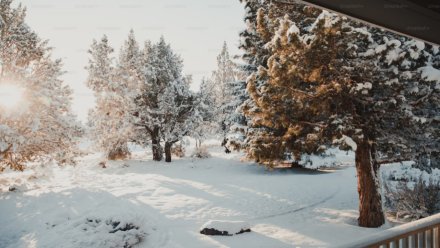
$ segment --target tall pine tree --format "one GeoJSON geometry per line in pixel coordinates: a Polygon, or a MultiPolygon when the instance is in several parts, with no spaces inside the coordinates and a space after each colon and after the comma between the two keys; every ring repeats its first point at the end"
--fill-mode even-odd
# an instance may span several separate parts
{"type": "Polygon", "coordinates": [[[232,60],[230,56],[226,42],[225,42],[220,53],[217,58],[217,68],[212,74],[211,78],[203,82],[201,89],[201,94],[203,94],[205,98],[205,102],[209,105],[212,112],[212,123],[218,127],[213,130],[215,135],[220,135],[227,152],[230,152],[229,148],[232,143],[235,144],[233,148],[239,149],[244,131],[245,117],[239,110],[239,109],[245,98],[245,93],[243,87],[244,74],[232,60]]]}
{"type": "MultiPolygon", "coordinates": [[[[298,161],[303,153],[319,153],[336,144],[350,145],[356,153],[356,165],[358,178],[360,226],[375,227],[384,224],[378,175],[381,162],[402,158],[409,159],[418,154],[417,149],[412,149],[413,142],[421,137],[433,137],[433,122],[438,116],[427,103],[438,100],[438,92],[433,84],[423,80],[417,81],[418,87],[423,93],[416,95],[410,93],[414,86],[415,81],[395,79],[397,75],[420,74],[415,63],[412,71],[401,74],[403,58],[424,52],[414,50],[418,45],[410,45],[408,39],[401,37],[353,22],[325,11],[321,11],[298,4],[293,4],[288,14],[281,18],[276,13],[283,9],[284,4],[274,10],[260,7],[256,20],[256,34],[268,41],[264,45],[270,55],[266,64],[262,63],[256,73],[252,73],[247,83],[247,89],[251,97],[251,105],[244,109],[254,131],[248,133],[248,153],[250,157],[261,163],[272,165],[283,159],[291,153],[298,161]],[[420,131],[420,120],[429,120],[431,127],[420,131]],[[417,104],[421,100],[424,104],[417,104]]],[[[427,56],[419,61],[419,66],[429,63],[431,56],[427,56]]]]}
{"type": "MultiPolygon", "coordinates": [[[[99,148],[104,152],[107,159],[113,160],[124,159],[128,158],[130,154],[127,143],[130,139],[133,130],[127,118],[129,115],[128,109],[130,100],[127,96],[127,78],[121,73],[129,70],[116,70],[114,63],[114,58],[111,57],[114,50],[109,46],[107,37],[105,36],[98,42],[94,40],[89,51],[90,57],[89,64],[86,68],[89,73],[87,81],[88,87],[95,91],[96,103],[95,109],[91,110],[89,114],[89,123],[93,140],[94,140],[99,148]]],[[[132,38],[130,34],[129,39],[126,43],[131,44],[132,38]]]]}

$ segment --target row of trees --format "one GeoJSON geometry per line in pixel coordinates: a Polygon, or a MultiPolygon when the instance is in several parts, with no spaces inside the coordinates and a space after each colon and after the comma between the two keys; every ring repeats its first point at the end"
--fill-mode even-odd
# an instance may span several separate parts
{"type": "Polygon", "coordinates": [[[416,160],[421,167],[431,166],[438,158],[440,130],[439,119],[439,82],[430,76],[432,71],[440,67],[439,48],[358,23],[334,14],[296,3],[285,1],[264,1],[242,0],[245,5],[247,29],[241,33],[241,46],[244,51],[243,59],[246,63],[245,70],[247,74],[246,88],[250,98],[244,102],[242,109],[248,121],[245,146],[248,157],[262,164],[272,165],[291,156],[298,162],[303,154],[320,153],[335,145],[350,146],[355,151],[360,205],[359,225],[367,227],[376,227],[384,224],[378,172],[381,163],[393,161],[416,160]]]}
{"type": "Polygon", "coordinates": [[[99,42],[94,41],[89,51],[91,57],[87,69],[89,73],[87,85],[94,90],[98,105],[89,113],[89,123],[92,135],[101,149],[106,152],[107,159],[124,159],[130,155],[128,143],[132,142],[142,145],[151,145],[154,161],[162,160],[164,151],[167,162],[171,162],[171,146],[181,140],[183,136],[188,135],[194,130],[194,126],[199,117],[198,106],[200,105],[197,96],[189,90],[191,79],[182,74],[183,63],[179,56],[175,54],[162,37],[156,45],[147,40],[141,50],[132,30],[120,51],[117,61],[112,55],[113,50],[108,43],[108,39],[104,36],[99,42]]]}
{"type": "MultiPolygon", "coordinates": [[[[232,61],[225,44],[218,58],[218,68],[202,85],[202,89],[199,93],[190,92],[191,77],[182,74],[183,61],[173,51],[163,38],[156,45],[147,40],[141,49],[135,38],[131,31],[117,57],[113,57],[114,50],[105,36],[99,41],[94,41],[89,51],[90,59],[86,68],[89,74],[86,84],[95,92],[97,106],[89,113],[89,134],[108,159],[124,159],[130,156],[128,143],[135,143],[145,146],[151,145],[154,160],[161,161],[165,152],[165,161],[171,161],[171,146],[187,135],[192,135],[200,141],[210,135],[215,134],[224,139],[225,147],[241,147],[243,139],[245,119],[243,115],[236,110],[246,97],[242,85],[245,76],[232,61]]],[[[23,91],[19,101],[19,106],[10,109],[6,106],[0,106],[0,161],[2,168],[9,167],[20,170],[24,169],[25,164],[40,159],[55,159],[59,162],[73,162],[78,142],[84,131],[71,110],[72,90],[59,79],[63,73],[61,60],[53,60],[50,55],[51,49],[47,45],[47,41],[42,40],[25,23],[26,10],[20,5],[16,8],[11,7],[12,0],[1,0],[0,25],[1,30],[0,45],[0,86],[6,86],[17,91],[23,91]]]]}
{"type": "Polygon", "coordinates": [[[128,143],[134,143],[144,146],[151,146],[154,161],[161,161],[165,152],[165,162],[171,162],[171,147],[185,136],[191,135],[196,138],[199,146],[203,139],[212,136],[216,136],[222,139],[227,153],[232,149],[240,149],[243,145],[246,121],[243,114],[238,110],[246,97],[245,90],[242,86],[244,82],[244,74],[230,56],[226,42],[217,58],[217,68],[209,78],[203,80],[199,93],[190,92],[189,88],[192,81],[190,76],[184,76],[182,72],[183,63],[179,56],[175,54],[163,38],[156,44],[146,41],[144,47],[140,49],[132,30],[121,48],[117,60],[113,55],[114,49],[110,46],[106,35],[99,41],[94,41],[89,51],[90,57],[89,64],[86,68],[89,73],[87,85],[94,90],[98,105],[89,114],[89,125],[91,129],[91,135],[100,149],[105,152],[107,158],[111,160],[128,158],[130,154],[128,143]]]}
{"type": "Polygon", "coordinates": [[[47,45],[47,41],[42,40],[25,23],[26,10],[21,5],[15,8],[11,7],[12,0],[0,0],[0,89],[11,89],[6,93],[13,94],[17,99],[9,99],[17,102],[16,106],[0,105],[0,171],[7,167],[17,170],[23,170],[26,163],[32,161],[49,157],[61,163],[71,161],[79,137],[83,131],[70,109],[70,100],[73,92],[59,78],[63,74],[61,60],[55,60],[51,58],[51,49],[47,45]]]}

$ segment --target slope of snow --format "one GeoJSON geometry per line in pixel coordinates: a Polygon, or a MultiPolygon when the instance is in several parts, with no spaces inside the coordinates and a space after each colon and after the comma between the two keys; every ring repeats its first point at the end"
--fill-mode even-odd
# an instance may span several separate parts
{"type": "Polygon", "coordinates": [[[222,150],[211,147],[212,158],[206,159],[183,158],[172,163],[152,162],[150,156],[141,151],[130,161],[108,163],[107,169],[99,168],[100,156],[96,154],[84,157],[77,167],[56,168],[52,167],[30,169],[24,173],[10,172],[0,174],[0,247],[10,248],[29,247],[113,247],[135,244],[142,239],[141,247],[323,247],[342,244],[388,228],[366,229],[357,226],[358,200],[355,172],[352,166],[324,171],[314,171],[303,169],[288,169],[269,171],[260,166],[240,161],[241,154],[224,154],[222,150]],[[246,221],[252,226],[252,232],[228,237],[203,235],[199,233],[201,225],[212,219],[227,221],[246,221]],[[8,192],[9,184],[17,185],[17,191],[8,192]],[[124,231],[120,228],[129,224],[136,228],[124,231]]]}

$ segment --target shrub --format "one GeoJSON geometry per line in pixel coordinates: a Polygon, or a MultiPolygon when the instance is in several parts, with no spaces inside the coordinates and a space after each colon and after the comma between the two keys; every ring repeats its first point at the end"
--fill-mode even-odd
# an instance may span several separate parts
{"type": "Polygon", "coordinates": [[[184,147],[180,144],[178,144],[174,146],[171,149],[172,156],[173,155],[177,157],[181,158],[185,156],[185,151],[184,147]]]}
{"type": "Polygon", "coordinates": [[[436,181],[431,178],[427,181],[420,176],[416,181],[408,181],[404,180],[396,182],[397,181],[387,181],[384,183],[385,195],[385,203],[390,213],[394,213],[397,218],[409,219],[411,220],[423,218],[436,213],[440,212],[440,181],[436,181]]]}
{"type": "Polygon", "coordinates": [[[201,146],[196,148],[191,156],[191,157],[200,158],[210,158],[211,156],[206,146],[201,146]]]}

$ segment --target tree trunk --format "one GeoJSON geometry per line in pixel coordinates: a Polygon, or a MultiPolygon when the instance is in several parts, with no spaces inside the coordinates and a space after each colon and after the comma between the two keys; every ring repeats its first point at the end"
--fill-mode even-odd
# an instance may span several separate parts
{"type": "Polygon", "coordinates": [[[228,139],[225,137],[222,142],[221,145],[222,146],[225,148],[225,153],[229,154],[230,153],[232,152],[230,150],[227,146],[228,139]]]}
{"type": "Polygon", "coordinates": [[[152,140],[152,146],[153,160],[156,161],[161,161],[163,157],[162,146],[161,148],[160,141],[159,133],[158,129],[155,129],[153,133],[151,138],[152,140]]]}
{"type": "Polygon", "coordinates": [[[384,224],[385,220],[382,208],[382,202],[379,181],[378,175],[379,165],[376,161],[375,156],[375,151],[373,145],[367,140],[363,140],[357,147],[355,158],[356,164],[358,182],[359,204],[359,217],[358,222],[360,227],[378,227],[384,224]]]}
{"type": "Polygon", "coordinates": [[[165,160],[166,162],[170,162],[172,161],[171,152],[172,143],[166,142],[165,145],[165,160]]]}

